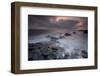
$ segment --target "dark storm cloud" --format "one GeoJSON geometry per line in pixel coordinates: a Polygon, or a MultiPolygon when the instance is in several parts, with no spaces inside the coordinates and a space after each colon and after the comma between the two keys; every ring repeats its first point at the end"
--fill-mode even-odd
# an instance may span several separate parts
{"type": "Polygon", "coordinates": [[[87,23],[88,25],[87,21],[87,17],[75,17],[63,16],[65,17],[61,16],[48,16],[34,15],[28,15],[28,25],[29,35],[37,35],[50,32],[52,31],[61,30],[61,31],[65,30],[68,31],[66,30],[71,30],[75,29],[78,30],[83,29],[87,29],[87,23]]]}
{"type": "Polygon", "coordinates": [[[69,30],[74,29],[75,25],[79,22],[76,20],[61,20],[61,22],[60,20],[58,24],[60,28],[63,27],[65,29],[71,29],[69,30]]]}
{"type": "Polygon", "coordinates": [[[39,16],[33,15],[29,15],[28,18],[29,29],[32,29],[42,27],[40,28],[45,27],[43,28],[50,26],[51,22],[50,24],[49,18],[51,17],[47,16],[39,16]]]}
{"type": "Polygon", "coordinates": [[[48,16],[41,16],[33,15],[29,15],[28,18],[28,32],[29,30],[28,35],[31,36],[36,35],[34,36],[39,35],[50,32],[49,28],[48,28],[51,24],[49,20],[50,17],[48,16]]]}
{"type": "Polygon", "coordinates": [[[44,29],[53,29],[57,28],[66,29],[73,29],[73,27],[79,22],[76,20],[61,20],[58,22],[54,21],[54,23],[49,20],[52,18],[56,18],[52,16],[39,16],[29,15],[28,19],[29,18],[28,22],[29,20],[28,24],[29,22],[29,29],[35,29],[33,28],[41,29],[39,28],[44,29]]]}

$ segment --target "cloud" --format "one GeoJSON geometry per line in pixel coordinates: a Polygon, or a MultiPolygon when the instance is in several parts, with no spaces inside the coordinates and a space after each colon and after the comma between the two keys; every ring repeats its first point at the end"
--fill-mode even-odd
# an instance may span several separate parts
{"type": "Polygon", "coordinates": [[[29,15],[28,18],[28,24],[29,30],[39,29],[46,30],[50,31],[51,29],[51,31],[59,29],[58,30],[62,29],[60,30],[67,30],[65,31],[70,30],[78,30],[82,29],[80,30],[84,29],[82,30],[87,29],[88,21],[87,17],[79,17],[65,16],[49,16],[35,15],[29,15]]]}

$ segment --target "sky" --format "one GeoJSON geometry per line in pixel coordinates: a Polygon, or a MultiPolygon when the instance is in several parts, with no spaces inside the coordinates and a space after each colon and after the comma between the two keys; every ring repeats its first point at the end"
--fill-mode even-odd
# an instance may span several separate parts
{"type": "Polygon", "coordinates": [[[50,32],[64,32],[76,30],[87,30],[88,28],[87,29],[88,25],[88,18],[86,17],[80,17],[66,16],[51,16],[37,15],[28,15],[28,29],[29,35],[37,35],[50,32]]]}

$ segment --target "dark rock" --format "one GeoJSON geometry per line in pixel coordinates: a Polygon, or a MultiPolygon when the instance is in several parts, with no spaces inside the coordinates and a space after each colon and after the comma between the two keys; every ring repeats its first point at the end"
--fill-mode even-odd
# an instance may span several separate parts
{"type": "Polygon", "coordinates": [[[88,32],[88,30],[84,30],[84,34],[87,34],[88,32]]]}
{"type": "Polygon", "coordinates": [[[88,58],[88,55],[86,51],[84,50],[81,51],[82,55],[83,58],[88,58]]]}
{"type": "Polygon", "coordinates": [[[68,59],[70,55],[68,54],[70,53],[67,53],[65,54],[63,59],[68,59]]]}
{"type": "Polygon", "coordinates": [[[53,44],[48,42],[49,43],[43,42],[39,43],[31,44],[29,48],[29,54],[28,52],[29,56],[29,60],[41,60],[54,59],[63,58],[62,54],[64,53],[64,49],[56,45],[55,46],[53,42],[53,44]]]}
{"type": "Polygon", "coordinates": [[[52,53],[53,54],[48,55],[48,59],[57,59],[57,58],[56,54],[52,53]]]}
{"type": "Polygon", "coordinates": [[[79,53],[77,52],[73,52],[75,53],[71,53],[71,59],[77,59],[79,57],[79,53]]]}
{"type": "Polygon", "coordinates": [[[56,47],[51,47],[52,50],[56,50],[57,52],[58,48],[56,47]]]}
{"type": "Polygon", "coordinates": [[[51,49],[45,46],[42,48],[41,49],[41,54],[44,55],[48,55],[53,51],[51,49]]]}
{"type": "Polygon", "coordinates": [[[83,34],[88,34],[88,30],[77,30],[83,32],[83,34]]]}
{"type": "Polygon", "coordinates": [[[67,33],[65,33],[64,36],[71,36],[71,34],[67,33]]]}
{"type": "Polygon", "coordinates": [[[76,34],[76,32],[73,32],[73,34],[76,34]]]}

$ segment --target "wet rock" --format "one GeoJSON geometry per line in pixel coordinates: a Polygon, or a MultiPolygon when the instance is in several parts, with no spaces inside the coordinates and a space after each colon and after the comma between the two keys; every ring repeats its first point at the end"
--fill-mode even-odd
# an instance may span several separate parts
{"type": "Polygon", "coordinates": [[[88,34],[88,30],[77,30],[83,33],[84,34],[88,34]]]}
{"type": "Polygon", "coordinates": [[[77,59],[82,58],[81,54],[81,50],[77,48],[74,48],[72,52],[70,52],[69,57],[69,59],[77,59]]]}
{"type": "Polygon", "coordinates": [[[88,30],[84,30],[84,32],[82,33],[87,34],[88,32],[88,30]]]}
{"type": "Polygon", "coordinates": [[[76,32],[73,32],[73,34],[76,34],[76,32]]]}
{"type": "Polygon", "coordinates": [[[47,42],[49,43],[43,42],[39,43],[31,44],[29,48],[29,60],[40,60],[44,59],[42,60],[54,59],[63,58],[64,49],[58,46],[54,43],[51,43],[47,42]]]}
{"type": "Polygon", "coordinates": [[[84,50],[81,51],[82,55],[83,58],[88,58],[88,55],[86,51],[84,50]]]}
{"type": "Polygon", "coordinates": [[[64,36],[71,36],[71,34],[67,33],[65,33],[64,36]]]}
{"type": "Polygon", "coordinates": [[[57,59],[57,57],[55,53],[51,53],[53,54],[48,55],[48,59],[57,59]]]}
{"type": "Polygon", "coordinates": [[[41,48],[41,54],[44,55],[48,55],[53,51],[47,46],[45,46],[41,48]]]}
{"type": "Polygon", "coordinates": [[[71,59],[75,59],[80,58],[80,56],[78,52],[73,52],[75,53],[71,53],[71,59]]]}
{"type": "Polygon", "coordinates": [[[65,54],[63,59],[69,59],[69,55],[70,57],[69,53],[67,53],[65,54]]]}

